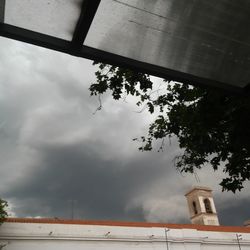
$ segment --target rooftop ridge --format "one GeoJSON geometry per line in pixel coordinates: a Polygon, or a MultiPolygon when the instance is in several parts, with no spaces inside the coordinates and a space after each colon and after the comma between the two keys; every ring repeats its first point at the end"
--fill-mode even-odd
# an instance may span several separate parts
{"type": "Polygon", "coordinates": [[[205,225],[183,224],[160,223],[150,222],[138,222],[116,221],[106,221],[102,220],[98,221],[93,220],[73,220],[65,219],[43,218],[7,218],[4,222],[17,223],[33,223],[56,224],[60,224],[83,225],[90,225],[109,226],[132,227],[158,227],[174,229],[195,229],[199,231],[208,231],[227,232],[231,232],[250,233],[250,227],[238,226],[211,226],[205,225]]]}

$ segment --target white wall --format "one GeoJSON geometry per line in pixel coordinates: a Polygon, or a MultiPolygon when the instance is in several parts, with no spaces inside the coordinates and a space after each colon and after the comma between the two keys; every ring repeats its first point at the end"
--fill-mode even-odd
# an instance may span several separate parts
{"type": "MultiPolygon", "coordinates": [[[[195,229],[173,229],[169,228],[167,240],[165,234],[165,228],[149,227],[133,227],[111,226],[80,225],[58,224],[30,223],[21,223],[5,222],[0,228],[0,245],[4,246],[2,250],[80,250],[124,250],[131,249],[140,250],[144,249],[171,250],[222,250],[234,250],[239,249],[236,239],[236,233],[203,231],[199,231],[195,229]]],[[[250,233],[240,233],[242,238],[241,243],[241,250],[250,250],[250,233]]]]}

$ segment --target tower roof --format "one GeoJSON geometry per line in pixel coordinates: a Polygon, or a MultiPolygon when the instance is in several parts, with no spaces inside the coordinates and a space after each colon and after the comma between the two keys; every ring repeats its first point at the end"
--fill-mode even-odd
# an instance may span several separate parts
{"type": "Polygon", "coordinates": [[[195,186],[184,195],[187,196],[191,193],[195,191],[201,191],[199,190],[210,192],[214,191],[211,189],[211,188],[203,186],[195,186]]]}

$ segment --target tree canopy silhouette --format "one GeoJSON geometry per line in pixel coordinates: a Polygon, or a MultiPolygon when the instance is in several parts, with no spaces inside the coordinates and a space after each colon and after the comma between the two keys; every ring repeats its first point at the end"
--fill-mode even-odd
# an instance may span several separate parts
{"type": "Polygon", "coordinates": [[[7,216],[7,214],[6,209],[8,205],[6,201],[0,198],[0,224],[3,223],[3,222],[7,216]]]}
{"type": "Polygon", "coordinates": [[[98,63],[99,68],[96,74],[96,82],[90,85],[90,94],[99,96],[105,92],[110,91],[114,99],[118,100],[124,97],[124,95],[130,95],[138,98],[137,105],[142,107],[146,107],[150,113],[159,112],[154,122],[149,125],[148,134],[134,139],[142,142],[141,151],[149,151],[153,149],[154,141],[159,140],[163,140],[167,137],[176,136],[179,142],[179,146],[183,149],[183,154],[177,157],[176,167],[182,172],[194,173],[195,169],[199,169],[210,164],[214,170],[222,167],[225,175],[221,182],[222,190],[233,191],[241,190],[245,181],[250,180],[250,99],[248,96],[230,94],[226,91],[217,89],[194,86],[171,81],[171,79],[165,79],[161,89],[153,89],[153,83],[149,75],[110,65],[98,63]]]}

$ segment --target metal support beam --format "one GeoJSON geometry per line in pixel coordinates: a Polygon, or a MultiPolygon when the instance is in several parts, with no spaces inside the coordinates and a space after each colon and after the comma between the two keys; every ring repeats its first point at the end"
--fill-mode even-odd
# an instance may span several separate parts
{"type": "Polygon", "coordinates": [[[76,50],[80,50],[82,48],[83,44],[88,32],[95,15],[101,0],[83,0],[80,16],[74,32],[72,40],[72,49],[76,50]]]}
{"type": "Polygon", "coordinates": [[[191,84],[199,86],[212,86],[225,89],[233,93],[243,93],[244,89],[228,85],[226,83],[218,82],[212,80],[201,78],[188,74],[168,69],[150,64],[138,61],[117,55],[107,52],[81,45],[81,49],[76,49],[76,47],[72,46],[72,42],[61,39],[36,32],[24,29],[10,25],[2,23],[0,23],[0,36],[6,37],[42,47],[65,53],[76,56],[81,57],[88,59],[111,64],[122,67],[128,68],[132,70],[141,72],[176,81],[182,82],[187,84],[191,84]]]}
{"type": "Polygon", "coordinates": [[[71,42],[61,39],[47,35],[32,31],[17,27],[12,25],[1,23],[0,24],[0,36],[24,42],[42,47],[62,52],[67,53],[69,53],[69,50],[71,42]]]}
{"type": "Polygon", "coordinates": [[[219,89],[224,89],[232,93],[239,94],[243,93],[244,89],[221,82],[213,80],[202,78],[189,74],[173,70],[143,62],[138,61],[118,55],[93,48],[86,46],[82,46],[81,57],[97,61],[114,65],[121,67],[128,68],[132,70],[159,77],[188,84],[199,86],[215,87],[219,89]]]}
{"type": "Polygon", "coordinates": [[[3,24],[4,20],[5,8],[5,0],[1,0],[0,3],[0,22],[2,22],[3,24]]]}

